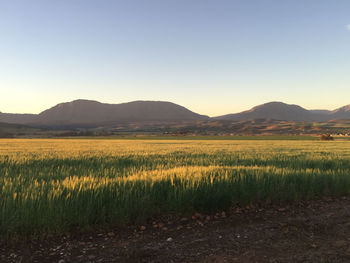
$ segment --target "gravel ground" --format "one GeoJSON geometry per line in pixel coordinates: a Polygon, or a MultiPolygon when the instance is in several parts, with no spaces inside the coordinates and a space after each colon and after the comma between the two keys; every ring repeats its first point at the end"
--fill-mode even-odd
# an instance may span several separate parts
{"type": "Polygon", "coordinates": [[[149,219],[148,223],[143,225],[132,225],[122,228],[104,229],[82,234],[74,233],[65,236],[48,238],[44,240],[37,240],[25,241],[14,244],[0,243],[0,262],[55,262],[59,263],[78,262],[189,262],[350,262],[350,196],[341,198],[325,198],[321,200],[306,202],[302,202],[283,207],[265,204],[260,206],[236,207],[229,211],[208,215],[197,214],[187,217],[170,216],[149,219]]]}

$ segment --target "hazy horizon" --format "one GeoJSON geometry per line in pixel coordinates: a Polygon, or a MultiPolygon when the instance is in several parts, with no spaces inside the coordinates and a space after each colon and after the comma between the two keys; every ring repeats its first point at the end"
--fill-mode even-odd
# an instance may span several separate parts
{"type": "Polygon", "coordinates": [[[243,111],[267,102],[276,101],[299,105],[307,109],[323,109],[332,110],[350,104],[350,16],[350,1],[341,0],[336,2],[328,0],[288,1],[271,0],[237,1],[220,0],[216,1],[163,1],[159,0],[139,1],[78,0],[74,1],[14,0],[0,2],[0,89],[0,112],[11,113],[38,113],[60,103],[82,98],[107,103],[121,103],[139,100],[157,100],[174,102],[200,114],[215,116],[243,111]]]}

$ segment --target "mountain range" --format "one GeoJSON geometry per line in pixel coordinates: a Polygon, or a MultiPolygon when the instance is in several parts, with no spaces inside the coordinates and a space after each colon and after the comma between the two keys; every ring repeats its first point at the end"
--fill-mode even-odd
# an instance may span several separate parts
{"type": "Polygon", "coordinates": [[[284,121],[303,121],[314,122],[334,120],[341,119],[350,119],[350,105],[348,105],[332,111],[326,110],[308,110],[300,106],[296,105],[279,102],[270,102],[254,107],[249,110],[234,114],[230,114],[217,117],[214,119],[223,120],[238,121],[252,119],[256,119],[265,118],[284,121]]]}
{"type": "Polygon", "coordinates": [[[61,103],[38,114],[26,114],[0,113],[0,122],[16,124],[22,124],[38,126],[69,126],[73,127],[96,126],[109,126],[122,123],[164,122],[169,123],[199,121],[237,121],[257,119],[270,119],[284,121],[295,121],[318,122],[345,119],[350,119],[350,105],[345,106],[332,111],[326,110],[308,110],[302,107],[281,102],[271,102],[254,107],[252,109],[238,113],[214,117],[210,117],[193,112],[182,106],[170,102],[158,101],[139,101],[117,104],[108,104],[90,100],[76,100],[71,102],[61,103]]]}
{"type": "Polygon", "coordinates": [[[76,100],[71,102],[61,103],[38,114],[24,114],[0,113],[0,122],[33,125],[56,126],[79,126],[112,125],[117,123],[138,122],[177,122],[209,119],[209,117],[195,113],[179,105],[170,102],[156,101],[139,101],[117,104],[108,104],[90,100],[76,100]]]}

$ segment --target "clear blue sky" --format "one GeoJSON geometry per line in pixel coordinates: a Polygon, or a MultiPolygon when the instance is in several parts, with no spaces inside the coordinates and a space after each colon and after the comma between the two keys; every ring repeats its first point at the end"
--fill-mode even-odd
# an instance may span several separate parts
{"type": "Polygon", "coordinates": [[[212,116],[240,111],[268,101],[281,101],[300,105],[309,109],[324,108],[333,109],[350,103],[350,1],[346,0],[197,0],[122,0],[0,0],[0,111],[37,113],[60,102],[65,102],[80,98],[97,100],[102,102],[117,103],[135,100],[165,100],[180,104],[200,113],[212,116]]]}

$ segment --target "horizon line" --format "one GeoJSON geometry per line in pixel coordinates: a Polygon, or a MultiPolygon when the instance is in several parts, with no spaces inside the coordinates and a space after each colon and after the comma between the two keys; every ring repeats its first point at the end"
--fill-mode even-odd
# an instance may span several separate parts
{"type": "Polygon", "coordinates": [[[220,115],[216,115],[212,116],[192,111],[189,107],[186,107],[182,105],[171,101],[161,100],[141,100],[143,99],[129,101],[125,102],[117,103],[102,102],[97,100],[92,99],[88,99],[78,98],[80,99],[75,99],[70,101],[66,101],[58,103],[48,108],[43,110],[38,113],[30,113],[26,112],[22,113],[14,112],[2,112],[0,109],[0,114],[9,114],[38,115],[45,111],[62,104],[70,103],[80,101],[85,101],[96,102],[102,104],[117,105],[121,104],[125,104],[135,102],[163,102],[172,103],[185,108],[195,113],[212,118],[233,114],[238,114],[243,112],[248,111],[256,107],[264,105],[271,103],[279,103],[291,106],[298,106],[306,110],[311,111],[334,111],[346,106],[350,105],[350,104],[344,105],[336,108],[332,110],[328,109],[308,109],[302,106],[293,103],[291,104],[276,100],[270,101],[264,103],[258,104],[248,109],[237,112],[232,112],[220,115]]]}

